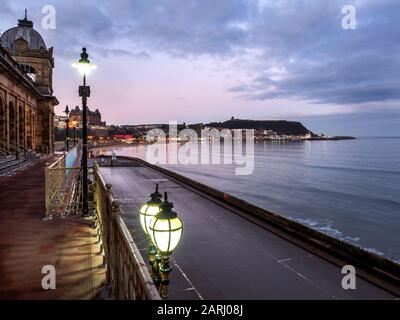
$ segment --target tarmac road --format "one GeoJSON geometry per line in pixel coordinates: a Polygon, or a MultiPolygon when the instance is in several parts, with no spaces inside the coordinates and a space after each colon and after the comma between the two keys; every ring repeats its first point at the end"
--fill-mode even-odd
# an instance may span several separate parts
{"type": "Polygon", "coordinates": [[[170,299],[395,299],[393,295],[358,277],[355,290],[344,290],[341,285],[342,277],[341,268],[282,238],[254,223],[245,219],[201,194],[197,193],[153,170],[142,166],[133,167],[103,167],[99,170],[106,182],[111,183],[114,197],[123,203],[124,219],[138,247],[146,260],[147,241],[140,227],[137,211],[141,204],[148,200],[150,193],[154,191],[155,183],[159,183],[161,192],[167,191],[170,199],[174,204],[175,210],[184,222],[184,233],[180,244],[173,254],[172,261],[173,270],[170,275],[170,299]]]}

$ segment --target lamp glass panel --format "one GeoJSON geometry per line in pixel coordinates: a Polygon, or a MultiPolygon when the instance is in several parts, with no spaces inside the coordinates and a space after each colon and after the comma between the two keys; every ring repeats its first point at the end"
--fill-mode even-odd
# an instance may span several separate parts
{"type": "Polygon", "coordinates": [[[182,223],[179,218],[167,219],[162,219],[154,218],[152,221],[149,229],[151,238],[152,238],[153,242],[161,252],[171,252],[175,249],[179,242],[182,235],[182,223]]]}
{"type": "Polygon", "coordinates": [[[179,218],[175,218],[171,220],[170,219],[171,226],[171,230],[175,230],[171,232],[171,239],[169,249],[169,251],[173,251],[175,249],[179,242],[182,235],[182,231],[183,231],[182,227],[182,223],[180,219],[179,218]]]}
{"type": "Polygon", "coordinates": [[[151,204],[152,205],[146,204],[145,204],[141,207],[140,212],[140,221],[142,228],[147,235],[149,233],[149,229],[150,223],[152,219],[159,211],[159,205],[151,204]]]}

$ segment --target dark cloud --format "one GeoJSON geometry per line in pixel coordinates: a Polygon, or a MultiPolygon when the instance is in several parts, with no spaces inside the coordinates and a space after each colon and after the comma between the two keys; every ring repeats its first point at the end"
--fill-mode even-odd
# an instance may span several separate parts
{"type": "Polygon", "coordinates": [[[308,7],[304,7],[305,1],[296,1],[297,7],[291,9],[289,4],[285,5],[273,15],[267,14],[269,19],[263,19],[263,28],[257,29],[265,35],[262,46],[264,50],[265,65],[266,69],[275,64],[286,72],[274,81],[272,72],[262,71],[251,83],[246,91],[245,97],[249,99],[298,98],[320,103],[347,104],[394,100],[398,100],[400,96],[398,74],[400,70],[400,59],[398,59],[400,30],[398,26],[400,3],[388,0],[378,2],[364,1],[362,5],[356,6],[358,26],[356,30],[345,30],[341,28],[340,2],[332,1],[328,4],[322,1],[315,2],[307,1],[308,7]],[[267,62],[273,60],[272,64],[267,62]]]}
{"type": "MultiPolygon", "coordinates": [[[[57,11],[57,32],[47,31],[46,37],[55,47],[59,56],[68,57],[85,45],[91,47],[91,52],[105,57],[127,55],[137,58],[148,58],[152,52],[163,52],[174,56],[187,57],[207,55],[221,59],[230,58],[241,59],[241,50],[257,51],[259,57],[249,62],[253,76],[249,81],[239,83],[230,90],[248,99],[261,100],[275,98],[302,99],[317,103],[350,104],[396,100],[400,98],[399,82],[400,64],[399,54],[400,50],[400,2],[396,0],[374,0],[354,1],[357,11],[357,30],[342,30],[341,25],[341,7],[353,1],[331,0],[327,1],[315,0],[259,0],[161,0],[157,1],[129,0],[111,1],[102,0],[72,1],[53,1],[57,11]]],[[[37,12],[46,1],[29,1],[32,10],[37,12]]]]}

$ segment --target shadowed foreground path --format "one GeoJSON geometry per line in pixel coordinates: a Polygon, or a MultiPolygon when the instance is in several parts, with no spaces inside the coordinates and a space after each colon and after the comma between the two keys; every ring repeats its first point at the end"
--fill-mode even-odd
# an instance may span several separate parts
{"type": "Polygon", "coordinates": [[[44,168],[46,162],[52,162],[52,159],[38,161],[35,165],[10,177],[0,178],[0,299],[93,299],[99,297],[102,282],[105,278],[105,269],[100,266],[102,262],[99,245],[94,230],[78,217],[56,218],[49,221],[41,221],[45,210],[45,203],[44,168]],[[43,265],[53,265],[56,270],[56,290],[43,290],[41,284],[42,279],[45,275],[41,273],[43,265]]]}

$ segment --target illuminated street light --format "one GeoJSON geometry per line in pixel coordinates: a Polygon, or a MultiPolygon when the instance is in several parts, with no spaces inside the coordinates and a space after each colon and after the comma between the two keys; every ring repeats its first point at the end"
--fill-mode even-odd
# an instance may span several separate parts
{"type": "Polygon", "coordinates": [[[140,214],[140,222],[143,230],[148,236],[149,232],[149,229],[150,223],[154,216],[160,211],[160,207],[162,195],[160,194],[158,190],[159,186],[160,185],[156,184],[156,189],[154,193],[152,193],[150,197],[151,197],[149,201],[144,204],[141,208],[139,212],[140,214]]]}
{"type": "Polygon", "coordinates": [[[71,127],[73,130],[73,135],[74,147],[76,144],[76,135],[77,121],[72,121],[71,123],[71,127]]]}
{"type": "Polygon", "coordinates": [[[182,221],[177,215],[177,213],[172,210],[173,206],[172,202],[168,202],[168,196],[165,191],[164,198],[164,202],[160,206],[160,210],[150,222],[149,231],[150,236],[154,244],[162,255],[171,255],[174,250],[179,243],[183,232],[183,226],[182,221]]]}
{"type": "Polygon", "coordinates": [[[159,186],[157,183],[155,192],[151,194],[150,200],[141,207],[139,211],[140,217],[140,222],[143,230],[147,236],[149,244],[148,249],[150,269],[151,274],[155,282],[159,282],[158,269],[158,262],[156,259],[157,249],[152,242],[150,238],[149,231],[148,227],[149,227],[151,221],[158,212],[159,212],[160,208],[161,200],[162,196],[159,192],[159,186]]]}
{"type": "Polygon", "coordinates": [[[66,147],[66,152],[70,151],[69,150],[69,112],[70,112],[67,104],[66,107],[66,108],[64,112],[66,115],[66,121],[65,119],[66,125],[66,143],[65,141],[66,145],[65,145],[66,147]]]}
{"type": "Polygon", "coordinates": [[[164,201],[160,206],[160,210],[150,222],[149,231],[150,236],[153,243],[158,249],[158,255],[156,256],[157,268],[159,279],[157,284],[159,289],[162,299],[167,299],[168,295],[169,273],[173,270],[170,266],[170,257],[179,243],[183,233],[183,225],[182,221],[172,209],[174,205],[170,202],[168,202],[168,196],[165,191],[164,197],[164,201]]]}
{"type": "Polygon", "coordinates": [[[90,74],[91,71],[97,68],[97,66],[91,63],[90,62],[88,59],[88,55],[86,52],[86,48],[83,48],[83,51],[81,55],[81,59],[77,62],[73,63],[72,66],[77,69],[80,74],[85,77],[90,74]],[[85,55],[86,53],[86,57],[85,55]]]}
{"type": "Polygon", "coordinates": [[[83,198],[83,212],[82,217],[89,217],[88,196],[88,178],[87,155],[88,151],[87,134],[87,98],[90,97],[90,87],[86,85],[86,77],[90,72],[92,70],[96,68],[96,66],[90,63],[88,58],[89,56],[85,48],[83,48],[79,62],[73,64],[73,67],[78,69],[79,73],[83,76],[83,86],[79,86],[79,96],[82,97],[82,158],[83,177],[82,178],[83,188],[82,186],[83,198]]]}

